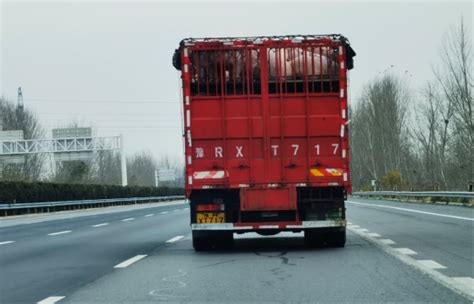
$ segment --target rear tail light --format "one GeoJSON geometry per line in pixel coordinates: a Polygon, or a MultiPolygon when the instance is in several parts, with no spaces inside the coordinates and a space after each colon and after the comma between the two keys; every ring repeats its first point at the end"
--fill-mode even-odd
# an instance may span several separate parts
{"type": "Polygon", "coordinates": [[[224,204],[201,204],[196,206],[196,211],[200,212],[211,211],[223,211],[224,209],[224,204]]]}

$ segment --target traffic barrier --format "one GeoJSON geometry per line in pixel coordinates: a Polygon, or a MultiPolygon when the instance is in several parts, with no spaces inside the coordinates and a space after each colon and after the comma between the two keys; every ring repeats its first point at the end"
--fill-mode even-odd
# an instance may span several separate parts
{"type": "Polygon", "coordinates": [[[472,207],[474,199],[474,192],[468,192],[430,191],[432,192],[425,191],[421,192],[399,191],[373,191],[371,192],[354,192],[352,196],[392,199],[400,201],[413,202],[433,203],[437,204],[462,205],[472,207]]]}
{"type": "Polygon", "coordinates": [[[2,216],[16,215],[34,213],[40,213],[80,209],[104,207],[125,205],[129,205],[149,203],[178,200],[185,199],[185,196],[177,195],[179,196],[166,196],[144,197],[122,198],[107,199],[87,200],[58,201],[52,202],[38,202],[26,203],[0,204],[0,212],[2,216]]]}

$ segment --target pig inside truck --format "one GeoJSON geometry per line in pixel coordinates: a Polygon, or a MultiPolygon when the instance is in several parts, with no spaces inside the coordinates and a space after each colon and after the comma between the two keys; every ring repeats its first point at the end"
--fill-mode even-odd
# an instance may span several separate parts
{"type": "Polygon", "coordinates": [[[234,233],[256,232],[262,235],[272,235],[283,231],[304,232],[305,243],[310,246],[326,245],[343,248],[346,238],[345,200],[351,191],[349,158],[348,117],[348,70],[352,69],[355,53],[344,35],[310,35],[222,38],[190,38],[182,40],[173,57],[173,66],[181,72],[184,127],[185,173],[186,196],[190,204],[190,217],[194,250],[198,251],[232,245],[234,233]]]}

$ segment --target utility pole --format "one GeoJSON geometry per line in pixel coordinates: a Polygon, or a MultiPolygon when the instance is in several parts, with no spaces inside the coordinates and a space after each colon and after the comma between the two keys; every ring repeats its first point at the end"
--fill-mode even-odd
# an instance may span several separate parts
{"type": "Polygon", "coordinates": [[[155,187],[158,188],[159,180],[159,175],[158,170],[155,169],[155,187]]]}
{"type": "Polygon", "coordinates": [[[126,186],[128,185],[127,176],[126,159],[124,151],[124,139],[123,135],[120,135],[120,142],[121,160],[121,174],[122,186],[126,186]]]}
{"type": "Polygon", "coordinates": [[[24,109],[23,96],[21,87],[19,87],[18,90],[18,97],[17,99],[18,103],[17,105],[20,110],[23,110],[24,109]]]}

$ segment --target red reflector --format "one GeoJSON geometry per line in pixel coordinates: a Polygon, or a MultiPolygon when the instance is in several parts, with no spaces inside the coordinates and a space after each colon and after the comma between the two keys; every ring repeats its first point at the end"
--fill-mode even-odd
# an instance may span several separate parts
{"type": "Polygon", "coordinates": [[[224,204],[201,204],[196,206],[196,211],[219,211],[224,210],[224,204]]]}

